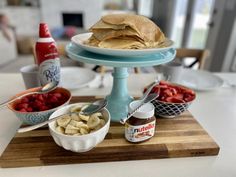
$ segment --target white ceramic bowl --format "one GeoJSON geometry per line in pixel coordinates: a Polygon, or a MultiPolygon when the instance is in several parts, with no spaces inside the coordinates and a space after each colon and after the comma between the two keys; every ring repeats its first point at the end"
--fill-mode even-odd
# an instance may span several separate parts
{"type": "MultiPolygon", "coordinates": [[[[94,132],[85,135],[75,136],[69,135],[65,135],[60,133],[55,130],[56,126],[56,121],[49,123],[49,127],[50,133],[54,140],[56,144],[62,147],[67,150],[69,150],[75,152],[85,152],[90,150],[96,146],[98,144],[103,141],[105,137],[109,130],[110,124],[110,116],[109,111],[105,108],[101,111],[104,116],[106,123],[102,128],[94,132]]],[[[50,119],[52,118],[69,112],[70,107],[74,106],[75,105],[85,105],[82,103],[77,103],[75,104],[71,104],[59,109],[52,114],[49,118],[50,119]]]]}

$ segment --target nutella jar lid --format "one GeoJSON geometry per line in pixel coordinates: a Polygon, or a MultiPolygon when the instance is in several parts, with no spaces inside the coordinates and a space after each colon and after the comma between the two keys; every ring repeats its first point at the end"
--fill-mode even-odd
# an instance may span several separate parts
{"type": "MultiPolygon", "coordinates": [[[[134,114],[133,116],[137,118],[144,119],[150,118],[150,117],[154,116],[154,110],[155,108],[152,103],[147,103],[144,105],[135,113],[134,114]]],[[[129,104],[129,112],[131,112],[139,103],[140,105],[140,100],[136,100],[138,101],[134,101],[129,104]]]]}

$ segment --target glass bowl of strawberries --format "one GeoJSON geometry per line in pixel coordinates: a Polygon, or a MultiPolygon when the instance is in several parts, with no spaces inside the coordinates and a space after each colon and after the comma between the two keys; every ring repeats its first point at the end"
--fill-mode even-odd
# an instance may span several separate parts
{"type": "MultiPolygon", "coordinates": [[[[57,87],[56,89],[48,93],[40,94],[34,94],[26,96],[15,101],[9,104],[8,103],[8,108],[15,113],[16,116],[24,123],[30,125],[32,125],[40,123],[46,121],[53,112],[59,108],[68,104],[71,98],[71,94],[69,90],[66,89],[61,87],[57,87]]],[[[33,88],[26,90],[16,95],[17,96],[24,95],[22,94],[33,92],[39,89],[40,88],[33,88]]]]}
{"type": "Polygon", "coordinates": [[[158,118],[158,116],[167,118],[171,118],[175,117],[179,115],[188,109],[190,105],[196,97],[196,93],[192,90],[188,88],[181,85],[176,84],[165,81],[160,81],[159,85],[157,85],[152,89],[151,93],[159,93],[159,95],[157,99],[153,101],[152,102],[155,107],[155,114],[158,118]]]}

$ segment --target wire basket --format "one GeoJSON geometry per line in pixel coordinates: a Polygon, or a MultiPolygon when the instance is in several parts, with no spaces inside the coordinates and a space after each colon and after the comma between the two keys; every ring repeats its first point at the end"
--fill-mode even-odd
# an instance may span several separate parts
{"type": "Polygon", "coordinates": [[[155,107],[155,116],[159,116],[168,118],[172,118],[177,116],[179,115],[188,109],[189,106],[191,105],[192,101],[191,102],[181,103],[170,103],[157,100],[156,100],[152,101],[152,102],[155,107]]]}

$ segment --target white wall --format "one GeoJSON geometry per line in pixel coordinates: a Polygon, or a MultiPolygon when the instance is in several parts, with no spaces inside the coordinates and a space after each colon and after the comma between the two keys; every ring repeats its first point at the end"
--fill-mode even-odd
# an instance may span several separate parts
{"type": "Polygon", "coordinates": [[[85,29],[87,29],[97,21],[99,20],[102,14],[103,8],[103,0],[56,0],[58,1],[52,0],[40,0],[42,20],[45,22],[49,24],[50,28],[58,27],[62,27],[63,26],[62,15],[63,12],[72,13],[83,13],[83,17],[84,25],[85,29]]]}
{"type": "Polygon", "coordinates": [[[40,12],[38,8],[28,7],[13,7],[13,6],[11,7],[7,6],[9,7],[0,8],[0,12],[6,14],[9,18],[11,25],[13,25],[15,27],[17,36],[18,35],[33,36],[38,34],[38,25],[40,21],[40,12]]]}
{"type": "Polygon", "coordinates": [[[48,23],[50,28],[59,27],[63,27],[62,16],[62,12],[81,13],[81,11],[84,15],[83,19],[84,23],[84,27],[87,29],[97,21],[99,20],[102,14],[104,4],[103,0],[46,0],[40,0],[41,8],[33,7],[15,6],[10,6],[0,7],[0,13],[4,13],[9,17],[11,24],[15,27],[17,35],[30,36],[38,36],[38,24],[42,21],[48,23]]]}

